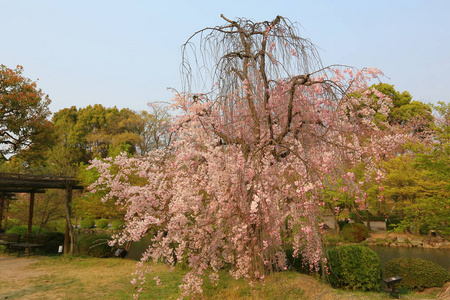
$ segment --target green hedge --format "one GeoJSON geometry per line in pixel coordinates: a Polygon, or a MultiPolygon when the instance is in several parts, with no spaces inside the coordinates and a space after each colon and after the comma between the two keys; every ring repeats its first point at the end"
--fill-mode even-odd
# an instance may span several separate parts
{"type": "Polygon", "coordinates": [[[380,260],[376,253],[367,247],[359,245],[343,245],[334,248],[328,251],[328,279],[332,286],[346,289],[357,290],[374,290],[376,291],[380,289],[380,283],[382,276],[382,270],[380,260]]]}
{"type": "Polygon", "coordinates": [[[80,225],[82,229],[89,229],[94,228],[95,224],[94,220],[90,219],[84,219],[82,220],[80,225]]]}
{"type": "Polygon", "coordinates": [[[112,256],[112,247],[109,246],[107,242],[111,239],[111,236],[107,234],[94,234],[92,235],[88,235],[81,239],[78,243],[78,251],[80,255],[84,255],[89,256],[101,258],[110,257],[112,256]]]}
{"type": "MultiPolygon", "coordinates": [[[[27,234],[28,228],[28,226],[26,225],[22,225],[18,226],[15,226],[10,228],[5,232],[10,233],[15,233],[20,234],[22,235],[27,234]]],[[[39,230],[39,226],[33,224],[31,233],[34,234],[39,230]]],[[[46,231],[43,229],[41,229],[39,233],[43,233],[46,231]]]]}
{"type": "Polygon", "coordinates": [[[368,229],[364,224],[360,223],[351,223],[344,226],[343,225],[342,231],[341,233],[345,240],[352,242],[360,242],[366,239],[369,235],[368,229]]]}
{"type": "Polygon", "coordinates": [[[109,221],[106,219],[100,219],[98,220],[97,220],[96,224],[97,228],[102,229],[106,229],[108,227],[109,221]]]}
{"type": "Polygon", "coordinates": [[[448,281],[450,281],[450,275],[445,269],[433,262],[418,258],[397,258],[388,262],[385,267],[385,276],[389,277],[397,275],[402,277],[402,281],[396,286],[402,288],[422,290],[431,287],[441,287],[448,281]]]}

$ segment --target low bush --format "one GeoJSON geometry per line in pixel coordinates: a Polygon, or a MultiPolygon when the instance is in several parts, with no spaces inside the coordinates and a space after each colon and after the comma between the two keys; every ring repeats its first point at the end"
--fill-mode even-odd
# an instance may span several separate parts
{"type": "Polygon", "coordinates": [[[80,225],[82,229],[89,229],[94,228],[95,224],[94,220],[90,219],[84,219],[82,220],[80,225]]]}
{"type": "Polygon", "coordinates": [[[95,234],[93,235],[88,235],[81,239],[78,243],[78,251],[80,255],[84,255],[89,256],[101,258],[110,257],[112,256],[112,247],[108,246],[108,242],[111,238],[111,236],[106,234],[95,234]]]}
{"type": "Polygon", "coordinates": [[[100,219],[98,220],[97,220],[96,224],[97,228],[102,229],[106,229],[108,227],[109,221],[106,219],[100,219]]]}
{"type": "Polygon", "coordinates": [[[388,262],[385,267],[385,276],[389,277],[397,275],[403,278],[402,280],[397,286],[401,288],[414,289],[421,291],[426,288],[433,287],[442,287],[446,282],[450,280],[450,275],[445,269],[433,262],[418,258],[397,258],[388,262]]]}
{"type": "Polygon", "coordinates": [[[7,220],[6,228],[4,229],[8,230],[13,227],[19,226],[22,222],[20,220],[12,218],[11,218],[7,220]]]}
{"type": "MultiPolygon", "coordinates": [[[[18,225],[20,226],[15,226],[10,228],[5,232],[10,233],[22,234],[21,235],[27,234],[28,228],[28,226],[26,225],[18,225]]],[[[34,234],[38,233],[39,228],[39,226],[33,225],[32,228],[31,233],[34,234]]],[[[46,231],[42,229],[39,232],[39,233],[43,233],[46,231]]]]}
{"type": "Polygon", "coordinates": [[[121,220],[116,220],[112,221],[112,222],[111,226],[113,230],[119,230],[123,228],[124,222],[121,220]]]}
{"type": "Polygon", "coordinates": [[[380,260],[376,253],[368,247],[357,245],[342,245],[329,250],[328,253],[328,279],[332,286],[346,289],[357,290],[374,290],[376,291],[380,289],[380,283],[382,275],[382,270],[380,260]]]}
{"type": "Polygon", "coordinates": [[[341,233],[344,239],[351,242],[361,242],[364,240],[369,236],[368,229],[364,224],[360,223],[352,223],[344,226],[341,233]]]}

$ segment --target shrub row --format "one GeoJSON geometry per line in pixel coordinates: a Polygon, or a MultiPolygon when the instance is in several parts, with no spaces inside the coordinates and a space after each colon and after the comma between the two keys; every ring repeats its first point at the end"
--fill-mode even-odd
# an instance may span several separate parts
{"type": "MultiPolygon", "coordinates": [[[[382,269],[379,257],[375,252],[366,246],[358,245],[342,245],[328,250],[328,261],[325,269],[327,273],[327,278],[330,284],[334,287],[353,290],[372,290],[377,291],[381,288],[382,278],[382,269]]],[[[398,258],[388,262],[385,268],[385,277],[398,276],[402,277],[402,281],[396,285],[397,288],[413,290],[416,289],[420,291],[426,288],[435,287],[442,287],[446,282],[450,281],[450,274],[445,269],[433,262],[417,258],[398,258]]],[[[291,268],[292,269],[301,273],[309,273],[309,269],[303,265],[301,258],[292,258],[293,253],[292,249],[286,249],[286,256],[291,268]]]]}
{"type": "Polygon", "coordinates": [[[397,286],[401,288],[422,290],[431,287],[441,287],[448,281],[450,281],[450,275],[445,269],[433,262],[418,258],[397,258],[388,262],[385,267],[385,275],[389,277],[397,275],[403,278],[402,280],[397,286]]]}

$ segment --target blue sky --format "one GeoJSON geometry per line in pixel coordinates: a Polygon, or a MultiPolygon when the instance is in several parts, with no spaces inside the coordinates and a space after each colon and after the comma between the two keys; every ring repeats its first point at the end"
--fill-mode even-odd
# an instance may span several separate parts
{"type": "Polygon", "coordinates": [[[98,103],[108,107],[129,108],[136,110],[147,109],[147,102],[170,101],[173,95],[166,87],[181,89],[179,68],[181,60],[181,46],[191,34],[204,27],[224,24],[220,13],[229,18],[244,17],[258,21],[271,20],[277,15],[281,15],[301,24],[300,31],[303,37],[308,38],[320,48],[320,54],[324,64],[344,64],[359,68],[376,67],[382,70],[386,76],[383,81],[394,85],[397,90],[410,92],[415,100],[426,102],[450,101],[448,89],[450,85],[450,1],[443,0],[415,1],[392,0],[364,1],[270,1],[260,0],[194,1],[171,0],[126,1],[0,0],[0,26],[2,30],[0,42],[0,63],[10,67],[23,65],[25,76],[38,81],[38,86],[50,96],[52,113],[69,106],[83,107],[98,103]]]}

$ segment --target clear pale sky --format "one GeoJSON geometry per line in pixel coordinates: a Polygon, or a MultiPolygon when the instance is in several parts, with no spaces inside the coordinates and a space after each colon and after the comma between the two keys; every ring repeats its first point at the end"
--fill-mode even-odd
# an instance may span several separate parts
{"type": "Polygon", "coordinates": [[[383,81],[394,85],[397,90],[410,92],[415,100],[426,102],[449,101],[450,71],[450,0],[417,1],[413,0],[343,1],[290,1],[240,0],[214,1],[176,0],[120,1],[92,0],[88,1],[42,0],[0,0],[0,63],[12,68],[18,65],[24,66],[24,76],[38,81],[38,87],[50,95],[52,112],[71,106],[84,107],[91,104],[99,103],[107,107],[130,108],[134,110],[146,110],[148,102],[161,101],[170,101],[173,95],[166,87],[181,89],[179,68],[181,60],[181,46],[191,34],[204,27],[224,24],[220,14],[232,19],[243,17],[258,21],[271,20],[281,15],[301,24],[300,33],[318,46],[324,64],[344,64],[359,68],[376,67],[382,70],[386,76],[383,81]]]}

